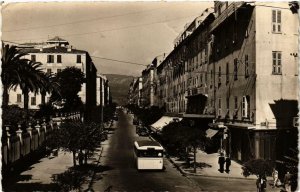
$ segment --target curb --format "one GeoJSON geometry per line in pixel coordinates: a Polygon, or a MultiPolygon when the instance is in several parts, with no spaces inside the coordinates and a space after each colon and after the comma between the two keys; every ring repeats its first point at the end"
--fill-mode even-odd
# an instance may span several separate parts
{"type": "MultiPolygon", "coordinates": [[[[92,188],[92,184],[95,176],[95,170],[94,170],[90,181],[88,185],[88,189],[87,190],[91,189],[92,188]]],[[[100,159],[102,155],[103,149],[102,145],[101,147],[101,151],[100,151],[98,159],[96,163],[94,164],[97,165],[100,163],[100,159]]]]}
{"type": "MultiPolygon", "coordinates": [[[[193,176],[210,177],[218,178],[229,179],[234,179],[251,180],[256,180],[256,178],[239,177],[234,177],[218,176],[208,175],[196,173],[191,173],[184,170],[177,164],[168,156],[165,157],[176,167],[176,168],[182,175],[187,176],[193,176]]],[[[156,141],[158,140],[155,139],[151,136],[149,136],[150,139],[156,141]]]]}

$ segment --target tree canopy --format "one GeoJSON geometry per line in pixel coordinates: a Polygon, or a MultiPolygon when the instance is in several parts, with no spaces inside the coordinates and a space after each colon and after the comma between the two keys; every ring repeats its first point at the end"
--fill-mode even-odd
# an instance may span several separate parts
{"type": "Polygon", "coordinates": [[[23,92],[24,98],[24,109],[28,109],[28,96],[29,92],[34,92],[36,93],[43,89],[49,85],[49,80],[41,68],[42,64],[40,62],[30,61],[24,57],[28,54],[19,49],[15,46],[10,46],[6,44],[2,44],[2,52],[1,65],[2,69],[1,78],[3,85],[3,106],[6,106],[8,103],[8,93],[9,89],[15,87],[19,86],[23,92]]]}
{"type": "Polygon", "coordinates": [[[193,150],[194,158],[194,170],[196,173],[196,157],[197,149],[200,148],[204,149],[208,143],[208,139],[206,137],[206,132],[200,127],[198,127],[190,125],[188,121],[182,121],[178,122],[172,122],[164,127],[162,130],[162,137],[165,148],[166,147],[172,152],[174,152],[174,154],[182,154],[189,163],[189,152],[185,149],[190,148],[194,149],[193,150]]]}
{"type": "Polygon", "coordinates": [[[78,68],[74,67],[68,67],[57,73],[54,81],[59,84],[60,88],[60,94],[56,93],[52,93],[50,101],[60,103],[63,107],[65,111],[77,110],[82,106],[82,102],[78,94],[81,90],[82,85],[85,81],[84,73],[78,68]]]}

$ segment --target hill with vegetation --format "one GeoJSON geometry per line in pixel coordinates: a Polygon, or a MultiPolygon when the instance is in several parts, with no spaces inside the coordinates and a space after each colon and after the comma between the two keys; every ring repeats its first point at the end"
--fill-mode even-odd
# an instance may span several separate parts
{"type": "Polygon", "coordinates": [[[109,82],[109,84],[112,96],[113,102],[115,102],[119,105],[124,105],[127,103],[128,97],[128,93],[130,84],[132,81],[134,77],[132,76],[123,75],[115,74],[105,74],[109,82]]]}

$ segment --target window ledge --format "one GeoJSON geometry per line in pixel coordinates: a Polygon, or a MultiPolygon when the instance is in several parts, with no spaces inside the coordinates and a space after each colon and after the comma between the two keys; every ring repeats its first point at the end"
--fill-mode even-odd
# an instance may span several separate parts
{"type": "Polygon", "coordinates": [[[282,32],[275,32],[273,31],[270,33],[275,34],[282,34],[282,32]]]}

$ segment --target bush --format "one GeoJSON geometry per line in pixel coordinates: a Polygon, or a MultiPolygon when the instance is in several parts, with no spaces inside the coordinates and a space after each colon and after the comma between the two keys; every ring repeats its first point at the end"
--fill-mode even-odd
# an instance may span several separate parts
{"type": "Polygon", "coordinates": [[[243,171],[243,175],[246,177],[247,177],[253,174],[259,176],[271,175],[272,171],[272,162],[267,160],[261,159],[252,159],[243,164],[243,168],[242,166],[243,171]]]}

